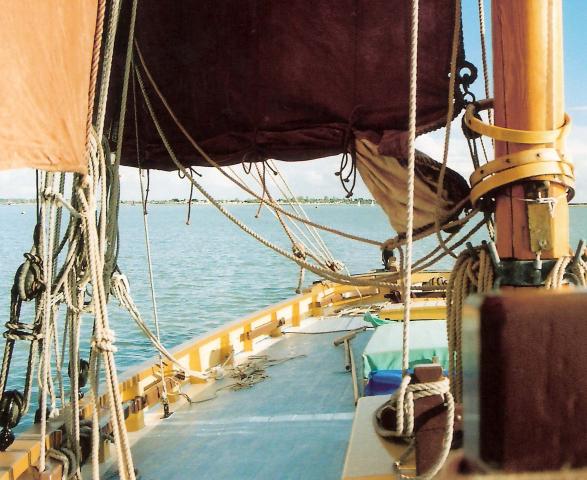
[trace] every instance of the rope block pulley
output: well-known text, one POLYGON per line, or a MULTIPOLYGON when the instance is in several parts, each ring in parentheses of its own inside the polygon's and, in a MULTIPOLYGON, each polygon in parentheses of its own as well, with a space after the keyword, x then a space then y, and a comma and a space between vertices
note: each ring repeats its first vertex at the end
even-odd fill
POLYGON ((5 451, 13 442, 15 437, 11 429, 15 427, 19 422, 23 414, 24 404, 24 398, 21 392, 17 390, 8 390, 3 393, 0 402, 0 425, 2 429, 0 432, 0 451, 5 451))
MULTIPOLYGON (((79 364, 78 369, 78 387, 81 388, 85 387, 87 383, 89 375, 89 370, 90 366, 88 361, 80 357, 78 364, 79 364)), ((73 374, 71 366, 71 362, 68 366, 68 376, 71 378, 73 374)))

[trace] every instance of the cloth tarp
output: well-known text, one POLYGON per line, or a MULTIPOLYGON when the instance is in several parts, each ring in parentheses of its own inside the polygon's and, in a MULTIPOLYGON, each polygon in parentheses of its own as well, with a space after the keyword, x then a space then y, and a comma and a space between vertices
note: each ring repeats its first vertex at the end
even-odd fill
MULTIPOLYGON (((378 145, 380 154, 401 156, 405 151, 408 110, 410 19, 410 3, 397 0, 225 0, 215 1, 187 0, 178 2, 168 1, 139 2, 136 29, 137 43, 156 84, 179 121, 206 152, 222 165, 266 158, 293 161, 319 158, 351 150, 354 138, 366 138, 378 145)), ((450 0, 420 0, 417 128, 420 133, 441 126, 446 119, 452 35, 454 26, 454 2, 450 0)), ((169 158, 138 91, 137 96, 139 150, 143 167, 171 170, 176 168, 169 158)), ((207 165, 188 142, 164 107, 149 81, 145 78, 146 87, 162 129, 183 165, 207 165)), ((129 98, 122 164, 136 165, 133 94, 129 98)), ((118 38, 115 75, 111 95, 114 99, 120 90, 126 43, 122 27, 118 38)), ((112 105, 110 122, 115 137, 119 106, 112 105)))
MULTIPOLYGON (((446 370, 448 366, 448 344, 445 320, 419 320, 410 322, 410 344, 409 367, 412 368, 418 365, 433 363, 433 358, 437 358, 439 364, 446 370)), ((377 327, 369 341, 363 353, 363 375, 365 379, 369 378, 369 372, 380 370, 402 370, 402 322, 394 322, 389 324, 377 327)))
POLYGON ((87 171, 87 161, 85 157, 91 62, 97 11, 97 0, 70 1, 64 0, 0 0, 0 63, 3 72, 0 78, 0 170, 28 167, 54 171, 73 171, 83 173, 87 171))

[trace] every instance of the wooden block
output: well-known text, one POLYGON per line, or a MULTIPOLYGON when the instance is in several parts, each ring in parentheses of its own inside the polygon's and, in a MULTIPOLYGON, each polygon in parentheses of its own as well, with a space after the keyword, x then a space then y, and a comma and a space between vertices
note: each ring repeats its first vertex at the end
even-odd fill
MULTIPOLYGON (((447 419, 447 410, 444 404, 444 399, 442 395, 434 395, 414 400, 414 421, 416 448, 416 468, 418 476, 428 472, 440 455, 442 448, 442 440, 445 434, 447 419)), ((412 383, 423 383, 439 381, 443 378, 443 374, 441 365, 430 364, 415 367, 412 383)))
POLYGON ((579 290, 556 291, 516 290, 486 297, 466 306, 463 339, 464 362, 465 452, 467 459, 506 471, 556 470, 565 467, 575 468, 587 466, 587 381, 585 361, 587 354, 587 323, 584 316, 587 311, 587 292, 579 290))

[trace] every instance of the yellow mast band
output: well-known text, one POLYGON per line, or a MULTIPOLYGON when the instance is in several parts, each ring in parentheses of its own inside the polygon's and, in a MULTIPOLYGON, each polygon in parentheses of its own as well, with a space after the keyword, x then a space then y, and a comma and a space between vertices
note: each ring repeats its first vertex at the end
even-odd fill
POLYGON ((568 165, 572 172, 574 172, 574 167, 572 163, 559 155, 558 151, 553 148, 539 148, 535 149, 526 150, 502 156, 492 161, 477 168, 470 176, 470 183, 472 187, 483 181, 488 177, 504 170, 522 165, 535 164, 546 161, 559 161, 568 165))
POLYGON ((480 111, 492 108, 493 102, 492 98, 479 102, 469 104, 466 109, 464 120, 467 127, 475 132, 498 141, 526 144, 546 144, 555 142, 556 140, 564 138, 567 134, 571 124, 571 119, 569 115, 565 113, 563 125, 557 129, 551 130, 536 131, 511 129, 492 125, 481 120, 474 116, 480 111))
POLYGON ((572 165, 568 162, 558 160, 553 162, 549 160, 524 164, 502 170, 486 177, 472 188, 470 195, 471 203, 475 206, 479 200, 487 194, 501 187, 511 184, 520 180, 547 180, 562 184, 569 189, 569 196, 573 196, 575 183, 573 169, 572 165))

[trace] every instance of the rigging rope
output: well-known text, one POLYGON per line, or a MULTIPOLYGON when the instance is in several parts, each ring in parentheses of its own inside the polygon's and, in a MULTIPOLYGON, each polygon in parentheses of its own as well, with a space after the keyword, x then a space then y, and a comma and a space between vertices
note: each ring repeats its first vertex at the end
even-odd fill
MULTIPOLYGON (((274 161, 271 160, 270 163, 273 169, 277 172, 277 176, 271 177, 273 181, 284 197, 292 210, 299 215, 310 221, 310 218, 301 204, 298 200, 282 173, 277 167, 274 161), (283 184, 284 188, 283 190, 277 181, 278 177, 283 184)), ((316 228, 307 224, 303 224, 318 244, 325 254, 331 261, 335 259, 322 238, 319 234, 316 228)), ((297 225, 293 220, 292 224, 297 225)))
MULTIPOLYGON (((139 47, 135 40, 135 48, 141 65, 152 87, 166 110, 178 128, 195 149, 208 163, 216 168, 223 175, 262 203, 268 205, 267 200, 250 189, 242 182, 230 175, 203 151, 179 121, 155 82, 145 63, 139 47)), ((210 195, 204 194, 209 201, 239 227, 270 248, 292 260, 302 267, 326 278, 340 283, 353 284, 353 279, 349 275, 339 276, 323 269, 318 273, 316 267, 308 268, 308 263, 303 264, 282 250, 276 250, 275 246, 260 237, 230 214, 218 204, 214 202, 210 195)), ((186 169, 176 158, 169 144, 166 140, 150 103, 138 66, 135 64, 135 75, 138 79, 146 106, 168 153, 180 172, 185 176, 202 192, 202 188, 191 175, 187 173, 186 169)), ((303 223, 347 238, 382 247, 382 243, 346 233, 305 219, 276 205, 275 210, 303 223)), ((380 282, 358 283, 354 281, 355 285, 391 286, 380 282)), ((431 234, 439 229, 435 227, 424 233, 431 234)), ((400 243, 404 243, 400 238, 390 240, 400 243)), ((464 221, 458 221, 454 225, 464 223, 464 221)), ((450 252, 449 247, 445 251, 450 252)), ((444 224, 442 228, 447 228, 444 224)))
MULTIPOLYGON (((277 219, 286 234, 292 243, 292 253, 297 257, 305 260, 308 255, 320 264, 323 265, 325 264, 312 253, 307 251, 306 247, 295 234, 288 227, 277 210, 271 209, 271 211, 277 219)), ((259 176, 258 181, 262 184, 264 193, 271 202, 271 206, 276 203, 267 189, 264 176, 266 171, 264 169, 262 175, 258 166, 255 162, 255 167, 259 176)), ((297 286, 295 290, 297 294, 301 293, 304 279, 304 268, 300 267, 298 278, 297 286)), ((259 213, 263 204, 260 202, 256 218, 258 218, 259 213)))
MULTIPOLYGON (((152 309, 157 343, 160 344, 160 331, 158 313, 155 290, 153 272, 151 251, 148 222, 148 215, 146 207, 146 200, 139 157, 137 153, 137 161, 139 166, 138 171, 143 211, 143 218, 144 236, 146 248, 148 273, 152 309)), ((162 381, 162 392, 161 399, 164 409, 167 415, 169 406, 167 388, 165 380, 165 371, 163 363, 163 356, 159 351, 159 364, 162 381)), ((136 114, 135 116, 135 124, 136 122, 136 114)))
MULTIPOLYGON (((331 255, 327 248, 325 250, 311 240, 295 221, 292 221, 290 217, 286 217, 290 223, 299 233, 303 237, 307 243, 307 245, 292 231, 288 227, 288 230, 295 239, 295 243, 299 244, 308 255, 322 265, 326 265, 331 260, 333 260, 331 255), (308 245, 312 248, 308 248, 308 245)), ((273 204, 278 203, 273 199, 272 206, 269 207, 276 218, 281 218, 280 224, 282 220, 285 224, 285 220, 281 215, 278 210, 272 208, 273 204)), ((303 224, 308 231, 311 227, 303 224)))
MULTIPOLYGON (((276 217, 292 243, 292 247, 295 251, 297 246, 297 250, 304 253, 303 258, 307 255, 314 259, 318 263, 323 266, 328 266, 330 263, 335 261, 331 253, 326 247, 322 249, 320 247, 316 248, 316 246, 298 226, 296 223, 290 220, 291 224, 296 228, 310 245, 312 249, 308 248, 300 238, 285 224, 285 220, 281 215, 273 206, 277 203, 270 193, 268 189, 266 189, 266 195, 269 202, 268 207, 276 217), (317 252, 320 248, 322 252, 317 252)), ((262 184, 259 178, 256 183, 262 184)), ((255 164, 255 168, 259 171, 257 164, 255 164)), ((310 227, 305 226, 309 230, 310 227)))
MULTIPOLYGON (((48 201, 42 193, 40 203, 40 214, 41 225, 39 232, 39 240, 40 254, 43 259, 42 265, 44 278, 47 286, 44 291, 38 307, 42 311, 41 328, 43 339, 41 361, 39 370, 40 398, 39 402, 40 414, 40 434, 43 440, 47 435, 47 398, 49 378, 51 349, 51 342, 50 335, 53 310, 51 307, 52 293, 51 289, 53 268, 53 254, 55 246, 55 204, 48 201), (46 235, 45 228, 48 222, 49 228, 48 235, 46 235)), ((45 188, 52 189, 54 180, 54 174, 48 171, 44 176, 44 181, 41 187, 44 193, 45 188)), ((45 466, 46 444, 41 441, 41 447, 39 465, 39 470, 44 472, 45 466)))
MULTIPOLYGON (((106 251, 106 162, 101 145, 113 52, 120 8, 120 0, 111 0, 110 15, 101 65, 102 71, 98 101, 95 142, 92 142, 92 127, 93 91, 90 95, 87 150, 89 154, 90 173, 94 181, 93 186, 88 175, 74 182, 75 197, 79 202, 83 213, 82 226, 84 237, 84 248, 88 261, 89 272, 92 284, 92 301, 94 313, 94 337, 90 359, 92 382, 93 411, 92 416, 92 470, 94 478, 99 478, 98 442, 99 438, 97 371, 99 362, 96 349, 101 351, 103 357, 113 429, 114 442, 117 449, 120 475, 122 480, 135 480, 135 473, 125 428, 111 340, 113 336, 109 328, 104 280, 104 263, 106 251), (95 220, 94 213, 96 209, 94 195, 99 177, 102 181, 99 232, 95 220), (96 158, 99 164, 92 168, 96 158)), ((91 90, 98 73, 105 11, 105 3, 101 0, 93 51, 91 90)))
POLYGON ((128 280, 125 275, 115 272, 112 279, 111 287, 113 295, 117 298, 123 308, 125 308, 141 330, 150 341, 160 354, 166 358, 183 372, 187 376, 205 380, 209 377, 203 373, 188 369, 168 351, 160 341, 156 334, 151 331, 142 317, 130 294, 130 290, 128 280))
POLYGON ((444 146, 442 163, 437 182, 435 206, 437 204, 437 212, 435 216, 435 227, 437 239, 441 247, 451 256, 456 258, 455 254, 446 244, 442 236, 440 225, 440 217, 438 207, 442 199, 442 193, 444 189, 444 181, 447 167, 452 123, 454 115, 454 101, 458 54, 460 43, 461 21, 461 4, 460 0, 455 0, 455 22, 453 30, 450 70, 449 86, 448 91, 448 104, 445 128, 444 146))
MULTIPOLYGON (((145 62, 138 44, 135 41, 135 47, 139 61, 151 86, 170 116, 181 132, 194 148, 210 165, 214 167, 224 176, 244 191, 264 204, 268 204, 266 200, 248 187, 242 182, 228 174, 223 168, 208 155, 201 148, 181 123, 171 108, 155 82, 145 62)), ((313 222, 277 206, 275 208, 281 213, 301 222, 319 229, 350 239, 364 243, 377 246, 381 246, 381 242, 369 239, 338 230, 324 225, 313 222)), ((140 75, 137 66, 135 66, 136 76, 140 75)), ((182 168, 177 167, 184 174, 185 169, 182 165, 182 168)), ((143 93, 144 98, 147 93, 143 93)), ((144 86, 141 90, 145 91, 144 86)))
MULTIPOLYGON (((452 445, 454 417, 454 399, 449 390, 449 378, 444 378, 437 382, 418 383, 412 384, 408 371, 409 365, 409 332, 411 297, 411 283, 413 236, 413 223, 415 164, 415 154, 417 83, 418 14, 419 0, 412 0, 412 8, 410 38, 410 86, 409 109, 408 162, 408 191, 405 259, 402 248, 400 251, 400 262, 403 279, 404 297, 402 352, 402 361, 403 377, 400 387, 375 414, 379 422, 375 422, 378 433, 383 436, 411 437, 414 433, 414 400, 425 396, 436 395, 443 395, 447 405, 447 418, 441 453, 428 471, 411 478, 426 479, 433 478, 445 462, 452 445), (388 431, 380 426, 382 412, 390 409, 395 412, 395 431, 388 431)), ((447 117, 447 130, 445 140, 445 151, 436 191, 437 205, 440 200, 448 156, 448 141, 453 113, 453 102, 457 44, 460 26, 460 4, 457 0, 457 10, 455 14, 455 27, 453 41, 453 54, 451 62, 451 74, 449 90, 449 107, 447 117)), ((435 228, 440 245, 444 248, 444 253, 451 253, 441 237, 438 212, 435 216, 435 228)), ((404 454, 396 466, 399 470, 404 454)))
POLYGON ((104 286, 102 279, 103 265, 101 261, 98 234, 93 212, 96 208, 91 185, 87 181, 78 185, 77 192, 84 215, 83 221, 86 238, 85 246, 93 289, 92 301, 94 309, 95 321, 95 330, 92 342, 92 354, 95 362, 90 362, 92 375, 94 409, 93 416, 94 448, 93 454, 94 474, 98 464, 96 438, 99 432, 98 413, 98 399, 97 382, 98 354, 102 355, 104 365, 109 404, 112 417, 113 434, 119 457, 121 478, 134 480, 135 476, 131 453, 127 437, 115 363, 113 354, 116 349, 113 344, 114 340, 114 334, 109 325, 104 286))
MULTIPOLYGON (((205 190, 189 172, 187 168, 178 160, 161 127, 158 121, 147 92, 140 72, 137 65, 134 66, 135 76, 143 97, 147 110, 160 137, 165 148, 170 156, 170 158, 182 174, 189 179, 202 195, 226 217, 248 234, 263 244, 277 253, 291 260, 300 266, 328 280, 347 285, 386 287, 396 288, 397 284, 389 281, 369 280, 354 277, 342 274, 330 269, 325 269, 300 259, 289 253, 266 239, 255 232, 229 212, 205 190)), ((301 217, 293 217, 292 212, 287 212, 275 205, 275 209, 297 219, 301 217)), ((394 280, 399 276, 396 274, 390 274, 385 277, 394 280)), ((304 222, 320 228, 318 224, 306 221, 304 222)), ((263 203, 267 204, 267 200, 263 199, 263 203)), ((251 191, 246 186, 247 191, 251 191)), ((202 150, 197 147, 199 152, 202 150)), ((420 267, 419 270, 426 267, 420 267)))
POLYGON ((298 258, 269 241, 255 232, 231 214, 200 185, 183 165, 179 162, 157 120, 153 109, 151 105, 140 73, 135 66, 135 74, 141 90, 148 110, 161 139, 172 160, 180 171, 187 177, 207 200, 237 226, 257 240, 277 253, 295 262, 300 266, 325 278, 336 282, 345 284, 374 286, 395 287, 395 283, 386 282, 368 281, 355 278, 335 272, 335 271, 317 266, 298 258))
MULTIPOLYGON (((192 146, 204 160, 219 171, 224 176, 244 191, 258 200, 263 204, 268 203, 263 196, 259 195, 250 189, 242 182, 230 175, 202 149, 189 133, 174 113, 151 74, 146 64, 138 43, 135 40, 135 48, 140 64, 144 71, 151 86, 169 115, 180 131, 192 146)), ((293 213, 285 210, 278 206, 274 206, 279 212, 301 222, 319 229, 353 240, 381 247, 383 242, 368 239, 342 231, 320 224, 311 221, 293 213)), ((438 228, 430 230, 430 234, 433 234, 438 228)), ((138 70, 135 65, 135 70, 138 75, 138 70)))
MULTIPOLYGON (((486 98, 490 98, 490 87, 487 55, 486 40, 485 25, 484 0, 478 0, 479 31, 482 57, 482 64, 484 80, 484 90, 486 98)), ((493 112, 488 110, 489 123, 493 124, 493 112)))
POLYGON ((406 216, 406 238, 405 261, 401 267, 402 273, 403 298, 404 302, 403 319, 402 362, 403 377, 408 377, 409 359, 409 328, 411 309, 411 290, 413 242, 414 206, 415 160, 416 117, 417 109, 417 76, 418 24, 419 0, 412 0, 410 38, 410 69, 409 92, 408 151, 407 203, 406 216))

